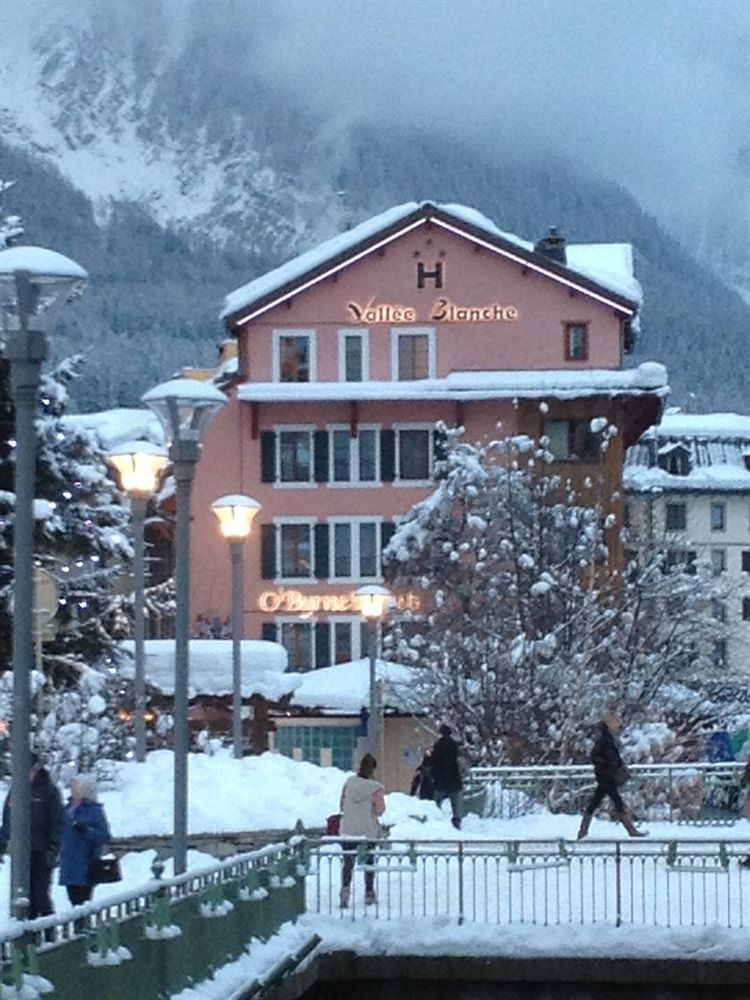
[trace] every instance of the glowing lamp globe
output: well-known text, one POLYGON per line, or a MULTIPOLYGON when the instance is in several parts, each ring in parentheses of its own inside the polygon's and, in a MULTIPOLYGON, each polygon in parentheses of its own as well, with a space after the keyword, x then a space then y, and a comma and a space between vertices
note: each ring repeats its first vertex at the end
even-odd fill
POLYGON ((253 519, 260 509, 260 503, 251 497, 243 495, 225 495, 216 500, 212 505, 212 509, 218 520, 221 534, 230 541, 244 541, 250 533, 253 519))
POLYGON ((160 446, 144 441, 133 441, 123 443, 107 455, 107 459, 117 472, 122 489, 128 494, 135 497, 149 497, 154 493, 158 485, 159 475, 166 465, 168 460, 165 450, 160 446))
POLYGON ((387 588, 377 585, 366 585, 357 589, 355 596, 358 602, 360 615, 367 621, 376 621, 381 620, 393 599, 393 595, 387 588))

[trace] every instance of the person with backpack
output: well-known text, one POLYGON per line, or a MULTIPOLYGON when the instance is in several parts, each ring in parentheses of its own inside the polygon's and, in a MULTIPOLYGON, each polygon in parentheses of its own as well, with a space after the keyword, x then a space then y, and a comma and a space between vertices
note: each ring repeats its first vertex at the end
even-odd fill
POLYGON ((432 771, 432 750, 428 749, 424 754, 422 760, 415 770, 410 789, 410 795, 413 796, 417 795, 420 800, 434 800, 434 781, 432 771))
MULTIPOLYGON (((384 786, 373 777, 378 764, 373 755, 366 753, 360 762, 357 774, 348 778, 342 789, 341 800, 340 837, 366 838, 365 859, 365 903, 369 905, 376 902, 373 867, 375 842, 383 837, 383 829, 378 819, 385 812, 384 786)), ((358 840, 343 840, 342 845, 344 859, 340 897, 340 905, 343 909, 349 906, 352 879, 358 845, 358 840)))
POLYGON ((623 761, 617 741, 617 737, 622 727, 622 721, 615 712, 609 711, 598 725, 595 740, 590 759, 594 767, 596 782, 596 788, 585 810, 577 835, 579 840, 587 836, 592 818, 594 813, 605 797, 609 797, 615 806, 615 818, 619 820, 631 837, 644 837, 646 833, 637 829, 620 793, 620 788, 629 780, 629 773, 623 761))

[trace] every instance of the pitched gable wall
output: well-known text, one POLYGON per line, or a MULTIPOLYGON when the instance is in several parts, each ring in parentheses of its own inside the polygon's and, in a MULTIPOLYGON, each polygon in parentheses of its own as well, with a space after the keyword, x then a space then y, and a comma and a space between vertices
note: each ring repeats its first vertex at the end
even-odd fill
POLYGON ((338 380, 338 331, 347 327, 369 330, 371 379, 392 379, 392 329, 428 326, 436 331, 436 374, 438 378, 457 370, 599 368, 620 368, 620 320, 612 308, 555 281, 437 227, 423 227, 395 240, 380 255, 377 251, 246 324, 240 334, 240 369, 243 378, 261 382, 272 381, 273 330, 299 328, 316 330, 317 380, 338 380), (589 358, 583 361, 565 361, 563 322, 587 322, 589 331, 589 358), (488 308, 495 317, 494 305, 508 307, 504 319, 485 321, 449 317, 441 321, 434 318, 435 308, 443 298, 460 307, 488 308), (413 310, 414 319, 407 322, 381 314, 376 321, 367 317, 357 318, 348 303, 370 304, 398 306, 413 310), (417 269, 420 262, 429 273, 440 262, 443 270, 443 288, 438 290, 428 278, 423 289, 417 288, 417 269))

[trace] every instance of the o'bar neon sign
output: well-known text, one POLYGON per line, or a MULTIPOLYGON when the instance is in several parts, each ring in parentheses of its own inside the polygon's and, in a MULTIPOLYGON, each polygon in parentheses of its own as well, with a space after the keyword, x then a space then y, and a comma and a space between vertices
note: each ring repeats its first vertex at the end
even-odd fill
MULTIPOLYGON (((258 599, 258 607, 261 612, 268 613, 312 614, 320 612, 337 613, 359 613, 359 603, 354 592, 339 595, 331 594, 315 595, 305 594, 297 590, 284 589, 262 592, 258 599)), ((419 594, 409 591, 404 594, 395 596, 396 606, 399 611, 417 612, 420 608, 419 594)))
MULTIPOLYGON (((435 301, 426 316, 427 321, 442 322, 512 322, 520 318, 517 306, 501 304, 497 302, 479 306, 458 304, 447 298, 441 297, 435 301)), ((378 323, 414 323, 420 319, 416 308, 401 304, 377 303, 373 297, 366 304, 350 301, 347 306, 350 316, 355 322, 378 323)))

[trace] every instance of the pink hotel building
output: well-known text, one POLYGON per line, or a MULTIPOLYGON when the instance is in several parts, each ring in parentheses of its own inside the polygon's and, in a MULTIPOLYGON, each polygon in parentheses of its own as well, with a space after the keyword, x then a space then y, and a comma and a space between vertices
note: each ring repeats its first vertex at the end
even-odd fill
MULTIPOLYGON (((547 434, 555 461, 582 486, 593 474, 604 487, 621 525, 623 451, 657 420, 666 388, 665 368, 652 362, 624 371, 623 356, 631 350, 640 292, 633 274, 629 245, 568 245, 553 231, 534 245, 503 232, 478 212, 461 206, 410 203, 390 209, 227 295, 223 319, 238 342, 237 370, 224 385, 230 400, 209 430, 197 472, 193 497, 192 615, 230 616, 230 561, 211 514, 210 503, 223 494, 245 493, 263 505, 246 549, 243 637, 276 639, 288 647, 291 668, 310 669, 358 658, 364 652, 353 592, 363 583, 381 581, 381 553, 392 532, 395 519, 434 488, 435 421, 463 427, 469 442, 502 433, 547 434), (602 459, 590 420, 604 415, 620 431, 602 459)), ((420 594, 398 594, 399 608, 419 614, 420 594)), ((612 532, 611 558, 621 558, 616 530, 612 532)))

